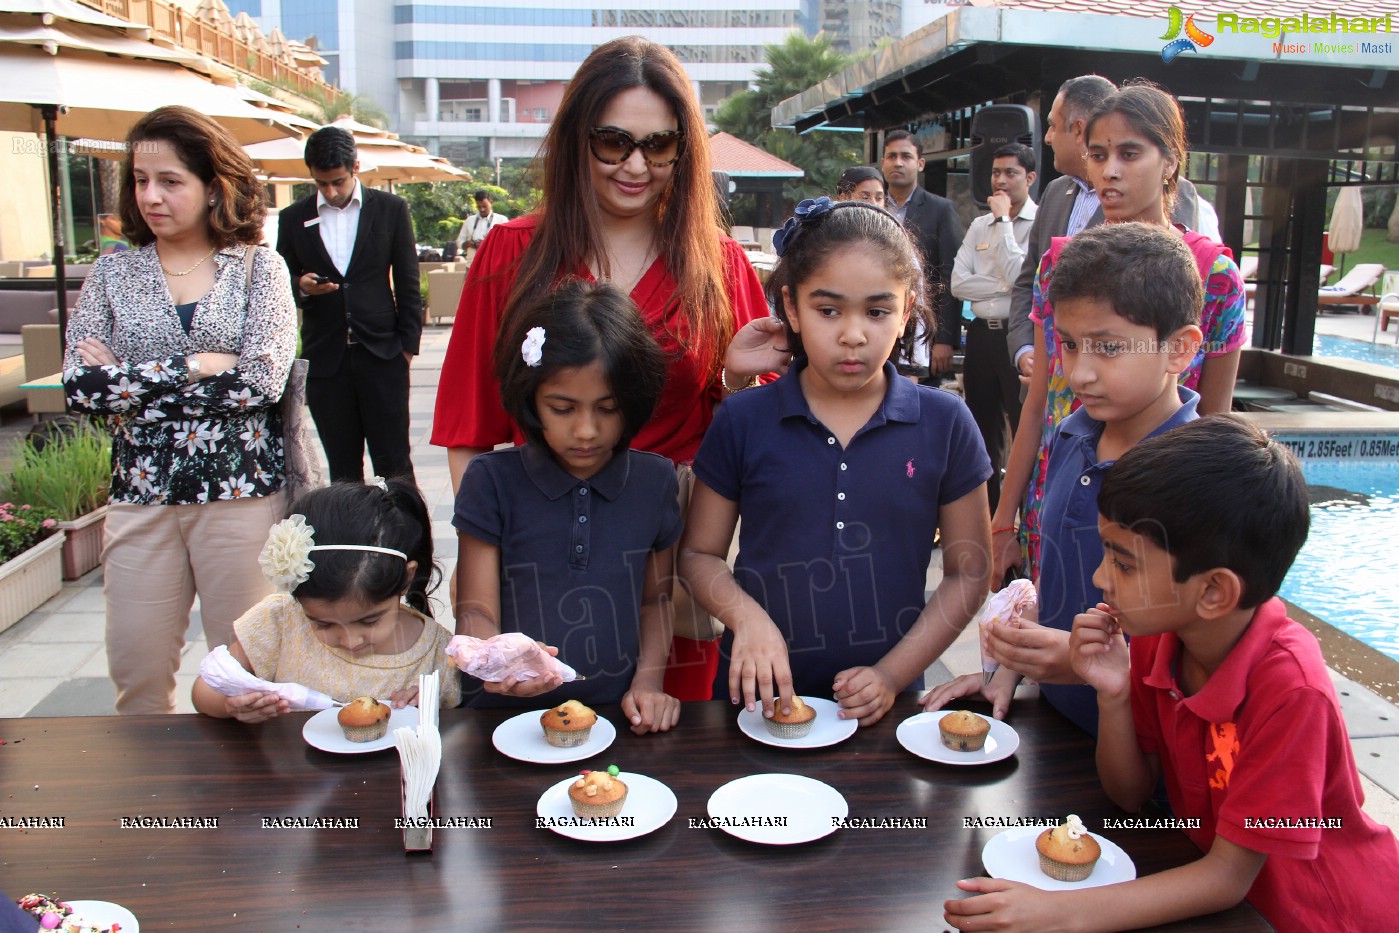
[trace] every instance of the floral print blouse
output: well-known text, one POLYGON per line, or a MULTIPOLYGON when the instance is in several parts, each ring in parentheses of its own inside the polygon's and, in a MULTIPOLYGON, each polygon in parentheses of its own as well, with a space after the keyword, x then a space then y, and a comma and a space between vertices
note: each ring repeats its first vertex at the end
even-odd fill
POLYGON ((108 416, 114 438, 111 500, 131 504, 191 504, 269 495, 281 489, 284 459, 279 401, 295 354, 296 316, 289 276, 283 260, 273 249, 256 248, 249 291, 243 243, 217 251, 215 284, 197 303, 190 331, 186 334, 173 304, 154 244, 98 258, 67 325, 63 380, 71 411, 108 416), (200 352, 232 353, 240 356, 236 368, 189 384, 187 356, 200 352), (110 348, 119 362, 115 365, 83 366, 74 345, 94 337, 110 348))

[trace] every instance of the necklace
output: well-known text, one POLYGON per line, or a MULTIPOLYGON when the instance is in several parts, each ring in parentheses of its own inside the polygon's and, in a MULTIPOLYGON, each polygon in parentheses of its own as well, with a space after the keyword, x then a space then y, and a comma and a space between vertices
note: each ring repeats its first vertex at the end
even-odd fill
POLYGON ((218 247, 211 247, 211 249, 193 265, 184 271, 178 272, 169 269, 162 263, 162 270, 168 275, 175 277, 183 277, 189 275, 198 268, 213 255, 218 247))

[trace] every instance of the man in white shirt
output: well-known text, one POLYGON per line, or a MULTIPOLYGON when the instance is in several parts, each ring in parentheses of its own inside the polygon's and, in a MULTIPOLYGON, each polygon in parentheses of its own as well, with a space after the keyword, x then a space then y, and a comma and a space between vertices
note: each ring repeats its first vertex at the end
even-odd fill
POLYGON ((955 298, 970 302, 974 318, 967 328, 963 370, 965 400, 979 428, 994 469, 987 488, 992 511, 996 511, 1006 450, 1007 420, 1013 432, 1020 418, 1020 383, 1005 340, 1013 287, 1024 261, 1026 248, 1037 207, 1028 192, 1036 177, 1034 150, 1014 142, 997 149, 993 156, 992 193, 987 202, 990 212, 973 220, 955 258, 950 287, 955 298))
POLYGON ((507 219, 503 215, 493 212, 493 204, 491 194, 484 189, 478 189, 473 196, 477 212, 463 222, 456 240, 460 256, 470 259, 485 237, 496 224, 505 223, 507 219))

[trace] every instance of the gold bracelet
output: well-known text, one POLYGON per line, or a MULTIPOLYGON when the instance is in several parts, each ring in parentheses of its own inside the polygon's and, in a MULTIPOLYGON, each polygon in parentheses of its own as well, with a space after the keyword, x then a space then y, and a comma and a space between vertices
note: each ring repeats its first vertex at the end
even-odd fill
POLYGON ((758 376, 750 376, 746 383, 736 388, 732 387, 727 381, 727 372, 726 368, 721 368, 721 385, 723 389, 732 394, 751 388, 758 384, 758 376))

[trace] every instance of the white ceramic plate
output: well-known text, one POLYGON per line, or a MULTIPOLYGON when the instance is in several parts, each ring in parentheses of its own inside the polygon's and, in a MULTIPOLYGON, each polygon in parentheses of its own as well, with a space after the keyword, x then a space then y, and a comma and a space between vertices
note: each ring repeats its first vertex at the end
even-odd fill
POLYGON ((74 900, 65 902, 73 909, 72 919, 79 919, 90 925, 106 928, 114 924, 120 924, 120 933, 139 933, 139 925, 135 917, 129 910, 115 903, 93 900, 74 900))
POLYGON ((509 757, 525 762, 547 764, 564 763, 586 759, 607 749, 616 738, 616 728, 600 715, 586 743, 573 747, 559 747, 548 744, 539 719, 546 710, 542 709, 520 714, 502 722, 493 732, 492 741, 496 749, 509 757))
POLYGON ((323 751, 340 754, 360 754, 374 752, 395 747, 393 732, 396 728, 415 728, 420 720, 418 707, 409 706, 392 710, 385 736, 370 742, 352 742, 346 739, 337 719, 339 708, 334 707, 320 711, 308 719, 303 728, 303 735, 308 744, 323 751))
POLYGON ((836 744, 850 737, 857 731, 858 723, 855 719, 844 720, 837 717, 840 706, 831 700, 802 696, 802 700, 816 711, 816 718, 809 733, 804 737, 787 739, 775 735, 767 729, 760 707, 752 712, 742 708, 738 716, 738 724, 742 732, 755 740, 768 745, 793 748, 818 748, 836 744))
POLYGON ((831 786, 811 778, 794 774, 770 773, 747 776, 734 780, 718 788, 709 798, 707 811, 711 819, 738 821, 747 818, 783 818, 786 825, 731 825, 718 827, 731 835, 753 842, 776 845, 798 844, 822 838, 836 830, 834 820, 847 818, 849 811, 848 804, 842 795, 831 786))
POLYGON ((1049 877, 1040 870, 1036 840, 1045 828, 1032 826, 1007 829, 991 839, 982 850, 982 862, 991 877, 1024 883, 1043 890, 1069 890, 1106 885, 1136 879, 1135 865, 1127 854, 1116 844, 1096 833, 1090 833, 1100 846, 1102 855, 1087 879, 1077 882, 1066 882, 1049 877))
POLYGON ((927 760, 954 765, 980 765, 1002 760, 1015 753, 1019 744, 1018 735, 1012 727, 1001 721, 982 716, 991 726, 984 746, 981 750, 964 752, 948 748, 942 741, 938 723, 948 710, 918 713, 901 722, 896 731, 897 740, 908 751, 927 760))
MULTIPOLYGON (((554 825, 544 827, 565 836, 583 841, 604 842, 625 840, 645 835, 662 827, 674 816, 678 806, 677 797, 666 785, 655 779, 644 775, 622 772, 619 777, 628 788, 628 795, 619 817, 632 819, 632 825, 625 826, 604 824, 593 825, 587 821, 571 825, 554 825)), ((576 820, 568 792, 569 787, 578 777, 574 775, 550 787, 540 798, 537 807, 537 815, 542 818, 576 820)))

